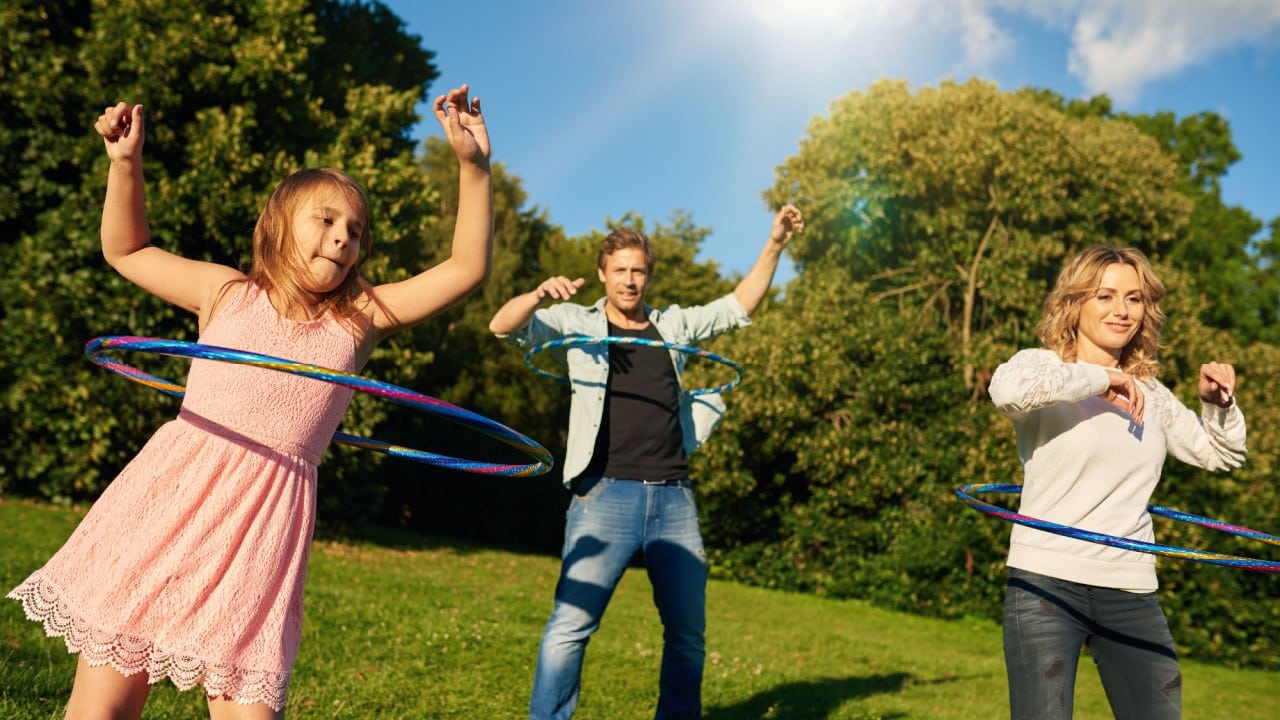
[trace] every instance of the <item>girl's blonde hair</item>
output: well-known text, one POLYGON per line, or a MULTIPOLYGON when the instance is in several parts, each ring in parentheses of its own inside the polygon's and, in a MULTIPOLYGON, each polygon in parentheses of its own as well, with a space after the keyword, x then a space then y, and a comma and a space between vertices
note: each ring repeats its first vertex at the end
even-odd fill
POLYGON ((373 244, 371 231, 369 202, 364 191, 351 177, 336 169, 321 168, 298 171, 286 178, 271 193, 257 222, 253 236, 253 263, 247 274, 249 280, 262 289, 272 292, 281 305, 278 309, 285 315, 304 310, 316 318, 332 312, 341 321, 355 321, 362 306, 361 299, 369 286, 359 275, 359 270, 369 256, 373 244), (330 193, 343 197, 353 209, 363 228, 357 260, 341 284, 313 303, 311 294, 304 290, 297 279, 304 273, 296 248, 293 219, 303 204, 313 199, 317 193, 330 193))
POLYGON ((1109 265, 1122 264, 1132 266, 1138 274, 1145 310, 1139 330, 1122 352, 1119 363, 1120 369, 1140 379, 1149 380, 1158 376, 1158 353, 1165 314, 1160 310, 1159 303, 1166 291, 1145 255, 1136 249, 1095 246, 1082 251, 1066 263, 1046 301, 1043 315, 1036 329, 1037 335, 1044 346, 1056 352, 1064 361, 1073 362, 1077 359, 1079 318, 1083 304, 1095 294, 1109 265))

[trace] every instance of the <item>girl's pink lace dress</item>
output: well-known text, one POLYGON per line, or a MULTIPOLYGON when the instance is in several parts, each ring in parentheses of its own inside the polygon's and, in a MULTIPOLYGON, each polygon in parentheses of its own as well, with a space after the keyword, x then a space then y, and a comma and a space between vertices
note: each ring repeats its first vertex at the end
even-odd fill
MULTIPOLYGON (((317 465, 351 398, 350 389, 282 372, 215 361, 196 360, 191 363, 185 398, 178 418, 162 426, 103 493, 61 550, 8 596, 22 601, 26 614, 94 666, 109 664, 125 675, 146 671, 151 684, 168 677, 182 690, 202 683, 206 694, 283 709, 290 672, 298 651, 303 613, 303 587, 314 522, 317 465)), ((232 294, 200 338, 202 343, 252 351, 346 371, 355 369, 355 336, 332 317, 298 324, 278 316, 265 293, 246 283, 232 294)))

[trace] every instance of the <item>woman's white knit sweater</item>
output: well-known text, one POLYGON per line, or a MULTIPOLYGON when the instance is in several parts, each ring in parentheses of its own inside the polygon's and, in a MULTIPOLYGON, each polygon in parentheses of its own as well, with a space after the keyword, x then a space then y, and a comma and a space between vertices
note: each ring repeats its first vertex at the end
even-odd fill
MULTIPOLYGON (((1234 402, 1229 409, 1203 403, 1199 416, 1185 406, 1159 381, 1140 382, 1145 395, 1144 425, 1134 425, 1128 413, 1099 396, 1109 386, 1108 373, 1102 366, 1081 362, 1065 363, 1051 349, 1022 350, 995 371, 988 390, 995 405, 1014 420, 1024 477, 1020 513, 1063 525, 1153 543, 1152 521, 1146 507, 1156 486, 1167 454, 1187 463, 1211 470, 1225 470, 1241 466, 1246 457, 1246 429, 1243 415, 1234 402)), ((1012 527, 1008 566, 1085 584, 1147 593, 1157 588, 1154 555, 1069 538, 1022 525, 1012 527)))

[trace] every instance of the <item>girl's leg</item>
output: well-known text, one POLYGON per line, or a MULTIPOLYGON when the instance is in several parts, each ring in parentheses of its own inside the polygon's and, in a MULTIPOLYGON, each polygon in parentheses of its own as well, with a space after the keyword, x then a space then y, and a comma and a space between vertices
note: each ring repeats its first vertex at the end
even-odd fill
POLYGON ((93 667, 81 656, 78 661, 73 687, 66 709, 65 716, 67 720, 130 720, 140 718, 150 688, 146 673, 140 672, 126 677, 109 665, 93 667))
POLYGON ((285 717, 283 710, 276 712, 263 703, 241 704, 231 699, 224 697, 208 697, 208 702, 211 720, 281 720, 285 717))

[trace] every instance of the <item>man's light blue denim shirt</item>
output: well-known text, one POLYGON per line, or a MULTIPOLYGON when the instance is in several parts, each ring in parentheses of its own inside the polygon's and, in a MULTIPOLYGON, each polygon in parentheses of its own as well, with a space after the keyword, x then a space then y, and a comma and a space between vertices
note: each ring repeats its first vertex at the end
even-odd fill
MULTIPOLYGON (((566 454, 562 469, 566 487, 587 468, 592 457, 605 406, 609 367, 607 345, 586 345, 556 349, 566 362, 571 380, 572 396, 566 454)), ((693 344, 729 330, 750 325, 750 317, 735 296, 731 293, 706 305, 684 308, 674 305, 662 310, 645 306, 648 318, 665 341, 677 344, 693 344)), ((609 335, 604 297, 590 306, 566 302, 538 309, 525 327, 513 333, 498 336, 519 347, 526 349, 547 341, 572 336, 602 337, 609 335)), ((708 438, 725 411, 724 401, 717 393, 694 397, 682 391, 680 401, 680 415, 685 451, 690 455, 708 438)), ((669 351, 678 377, 682 374, 687 358, 683 352, 669 351)))

